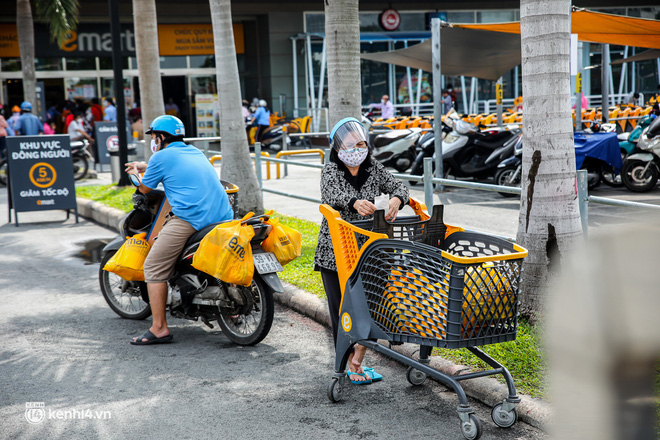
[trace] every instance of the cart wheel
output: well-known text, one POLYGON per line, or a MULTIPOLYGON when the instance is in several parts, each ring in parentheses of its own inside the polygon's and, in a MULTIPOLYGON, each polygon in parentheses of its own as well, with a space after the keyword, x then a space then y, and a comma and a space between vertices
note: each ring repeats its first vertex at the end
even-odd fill
POLYGON ((499 403, 492 408, 491 415, 492 419, 496 425, 502 428, 508 428, 512 426, 516 423, 517 419, 517 412, 515 408, 514 408, 509 411, 503 411, 503 403, 499 403))
POLYGON ((469 423, 463 423, 461 420, 461 431, 464 436, 467 440, 476 440, 480 438, 482 434, 482 430, 479 419, 473 414, 469 414, 469 423))
POLYGON ((406 376, 409 383, 415 386, 419 386, 423 384, 428 376, 423 372, 412 367, 409 367, 406 376))
POLYGON ((343 393, 343 389, 342 385, 337 378, 332 378, 329 383, 327 392, 328 394, 328 398, 333 402, 338 402, 342 400, 343 393))

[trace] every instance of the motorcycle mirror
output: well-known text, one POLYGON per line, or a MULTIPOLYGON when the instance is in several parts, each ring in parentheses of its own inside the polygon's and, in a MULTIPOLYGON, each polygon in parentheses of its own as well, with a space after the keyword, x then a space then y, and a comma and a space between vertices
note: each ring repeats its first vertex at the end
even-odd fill
POLYGON ((129 174, 129 179, 134 186, 139 187, 141 184, 141 180, 138 174, 129 174))

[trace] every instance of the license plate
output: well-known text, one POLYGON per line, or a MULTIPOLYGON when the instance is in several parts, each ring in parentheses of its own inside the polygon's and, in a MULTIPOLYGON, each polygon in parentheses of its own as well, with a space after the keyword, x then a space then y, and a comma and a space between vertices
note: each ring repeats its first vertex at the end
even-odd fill
POLYGON ((259 274, 263 274, 282 271, 283 269, 281 265, 274 254, 270 252, 263 253, 253 254, 253 259, 255 268, 259 274))

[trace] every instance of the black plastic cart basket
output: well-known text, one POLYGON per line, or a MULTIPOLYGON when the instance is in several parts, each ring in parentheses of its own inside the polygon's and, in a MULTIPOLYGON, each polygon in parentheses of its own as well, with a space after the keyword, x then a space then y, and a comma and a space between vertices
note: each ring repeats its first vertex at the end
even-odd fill
POLYGON ((411 199, 411 204, 417 215, 398 219, 391 223, 384 221, 384 211, 377 211, 373 221, 349 223, 341 219, 338 212, 325 204, 320 209, 328 222, 333 243, 342 293, 340 312, 340 327, 337 338, 335 372, 328 386, 328 397, 335 402, 342 399, 348 358, 354 344, 358 343, 389 356, 409 366, 407 378, 412 385, 421 385, 428 375, 453 389, 459 400, 458 412, 462 434, 468 439, 478 439, 481 434, 480 423, 468 401, 459 381, 491 375, 502 374, 508 386, 509 396, 491 410, 493 421, 500 427, 508 428, 517 421, 516 405, 520 402, 511 375, 505 367, 477 348, 483 345, 515 340, 517 328, 518 294, 522 262, 528 252, 521 247, 497 237, 465 230, 442 223, 442 205, 434 206, 434 217, 427 216, 424 205, 411 199), (429 357, 433 347, 450 348, 466 348, 494 369, 456 376, 447 375, 429 367, 429 357), (381 344, 378 340, 388 341, 390 345, 409 343, 420 345, 419 359, 415 360, 381 344))

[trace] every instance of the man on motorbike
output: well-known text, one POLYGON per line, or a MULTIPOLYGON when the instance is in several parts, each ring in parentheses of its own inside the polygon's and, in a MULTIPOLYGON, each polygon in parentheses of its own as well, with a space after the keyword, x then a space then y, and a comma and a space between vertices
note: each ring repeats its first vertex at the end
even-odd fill
POLYGON ((187 240, 192 234, 210 224, 233 219, 233 212, 226 193, 215 170, 206 157, 200 150, 183 142, 185 131, 183 124, 177 117, 170 115, 163 115, 154 119, 146 133, 151 135, 151 148, 154 153, 148 164, 141 162, 126 163, 126 172, 130 174, 145 173, 137 191, 145 194, 157 187, 159 183, 163 184, 165 194, 172 208, 145 261, 144 270, 153 319, 152 326, 143 335, 132 340, 130 344, 141 345, 171 342, 173 338, 167 326, 166 317, 166 304, 168 292, 168 279, 173 275, 175 263, 187 240))

